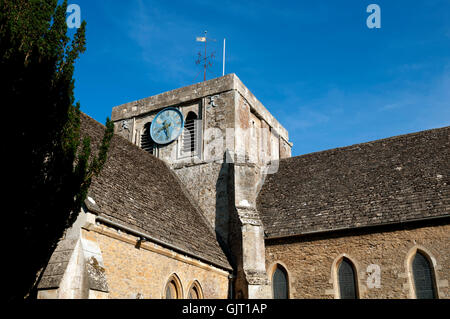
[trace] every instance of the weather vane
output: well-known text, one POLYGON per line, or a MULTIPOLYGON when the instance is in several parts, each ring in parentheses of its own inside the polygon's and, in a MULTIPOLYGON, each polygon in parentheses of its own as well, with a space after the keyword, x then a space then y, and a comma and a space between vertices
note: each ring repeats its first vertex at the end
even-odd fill
POLYGON ((198 65, 203 64, 204 74, 204 81, 206 81, 206 72, 208 68, 212 66, 212 61, 215 57, 215 51, 213 51, 208 57, 207 52, 207 41, 211 41, 215 42, 217 40, 207 38, 207 31, 203 31, 205 33, 203 37, 196 37, 196 41, 199 42, 204 42, 205 45, 204 50, 204 55, 203 57, 201 51, 199 51, 197 55, 197 59, 195 63, 198 65))

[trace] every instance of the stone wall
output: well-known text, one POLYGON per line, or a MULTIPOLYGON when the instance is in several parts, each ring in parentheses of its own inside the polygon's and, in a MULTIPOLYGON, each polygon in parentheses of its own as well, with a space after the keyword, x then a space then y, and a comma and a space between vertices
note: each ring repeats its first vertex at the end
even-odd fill
POLYGON ((228 74, 228 75, 177 89, 166 92, 117 106, 112 109, 111 120, 115 122, 125 119, 129 119, 144 114, 172 106, 178 106, 184 103, 188 103, 194 100, 197 100, 207 96, 211 96, 216 94, 234 89, 235 78, 237 78, 235 74, 228 74))
POLYGON ((288 132, 270 113, 243 84, 235 74, 231 74, 222 77, 156 95, 148 98, 114 107, 112 113, 112 119, 115 124, 115 132, 140 147, 140 139, 145 124, 151 121, 159 111, 166 107, 176 107, 186 116, 189 111, 194 111, 201 121, 201 156, 196 160, 190 160, 180 155, 178 151, 181 138, 167 145, 158 146, 155 155, 171 164, 189 162, 206 162, 222 158, 225 148, 248 155, 252 160, 261 160, 261 153, 265 153, 270 158, 275 159, 289 157, 292 145, 288 140, 288 132), (261 132, 261 128, 268 130, 267 136, 258 136, 261 132), (233 130, 242 128, 245 132, 233 130), (257 129, 249 132, 250 127, 257 129))
POLYGON ((174 170, 193 198, 203 212, 207 220, 216 232, 225 240, 228 235, 228 195, 227 191, 228 169, 226 164, 213 162, 197 165, 187 166, 183 166, 174 170))
POLYGON ((424 251, 432 260, 436 278, 436 283, 440 298, 450 298, 449 286, 450 274, 450 225, 430 225, 418 228, 410 227, 403 227, 402 229, 367 232, 356 232, 348 235, 304 237, 266 240, 266 264, 270 281, 277 262, 283 265, 288 272, 290 292, 290 298, 335 298, 339 295, 336 280, 336 268, 340 259, 345 256, 353 262, 357 272, 359 293, 360 298, 389 298, 402 299, 414 297, 410 272, 410 260, 417 249, 424 251), (372 272, 368 266, 372 264, 379 265, 381 270, 381 288, 370 288, 367 281, 372 272))
POLYGON ((184 109, 195 104, 199 105, 201 124, 201 145, 199 155, 191 158, 179 158, 175 149, 180 142, 181 138, 167 145, 159 146, 155 155, 169 164, 203 212, 207 220, 216 232, 219 242, 227 253, 237 273, 236 286, 237 295, 246 298, 260 298, 268 296, 268 289, 264 258, 264 237, 263 226, 256 210, 256 197, 264 179, 263 170, 267 171, 266 164, 276 162, 281 157, 289 157, 291 145, 288 141, 288 133, 263 105, 243 84, 235 74, 226 76, 164 93, 138 101, 115 107, 112 113, 112 118, 116 126, 116 132, 138 145, 138 137, 133 138, 159 109, 170 106, 179 108, 186 115, 184 109), (122 129, 123 123, 133 131, 134 135, 122 129))
POLYGON ((38 299, 84 299, 93 298, 97 299, 108 298, 108 286, 107 281, 104 275, 104 268, 101 251, 97 244, 95 237, 89 236, 89 232, 83 232, 82 229, 85 225, 92 225, 94 220, 92 214, 88 214, 83 208, 71 228, 67 229, 62 239, 53 253, 38 285, 38 299))
POLYGON ((109 298, 127 299, 131 298, 158 299, 163 298, 166 285, 170 277, 175 274, 180 280, 183 298, 187 298, 189 289, 196 280, 200 286, 205 299, 214 298, 222 299, 228 297, 228 272, 167 249, 150 242, 143 242, 140 246, 136 245, 138 238, 102 225, 97 225, 89 231, 84 229, 83 236, 95 239, 102 252, 104 267, 109 288, 109 298))

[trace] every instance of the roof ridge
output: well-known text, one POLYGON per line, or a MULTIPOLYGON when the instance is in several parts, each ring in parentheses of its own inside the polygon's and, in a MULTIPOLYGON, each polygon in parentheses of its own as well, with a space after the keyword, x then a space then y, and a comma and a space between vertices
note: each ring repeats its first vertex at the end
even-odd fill
POLYGON ((206 225, 211 234, 212 235, 216 238, 218 245, 220 248, 224 253, 227 258, 228 263, 229 261, 229 252, 225 250, 222 246, 220 242, 221 239, 217 237, 217 234, 213 227, 210 224, 199 204, 196 199, 194 199, 192 195, 190 193, 185 185, 174 171, 174 170, 170 168, 169 164, 163 161, 163 162, 174 177, 178 183, 183 193, 193 207, 200 216, 206 225))
POLYGON ((331 231, 337 228, 352 229, 395 222, 402 223, 413 220, 422 220, 444 216, 450 216, 450 186, 448 179, 450 139, 450 126, 431 129, 304 155, 296 157, 282 159, 278 172, 269 176, 257 198, 257 206, 266 231, 270 238, 322 231, 331 231))
MULTIPOLYGON (((208 249, 210 252, 206 254, 192 243, 180 247, 200 259, 210 259, 228 269, 230 266, 229 258, 220 244, 210 225, 205 219, 203 212, 199 210, 199 206, 185 188, 184 185, 175 173, 165 161, 147 152, 125 138, 117 134, 114 134, 115 143, 111 145, 111 149, 108 153, 108 158, 114 162, 118 162, 118 158, 114 149, 124 153, 127 157, 126 161, 131 163, 134 168, 143 165, 151 170, 150 166, 159 167, 160 169, 164 166, 164 174, 172 177, 170 183, 176 183, 170 186, 174 188, 178 198, 186 203, 187 211, 191 212, 192 218, 197 221, 198 226, 192 228, 192 232, 205 236, 209 239, 208 249), (133 158, 140 158, 134 162, 133 158)), ((126 225, 139 229, 146 232, 160 240, 165 241, 169 238, 166 233, 156 233, 154 228, 151 232, 148 223, 147 217, 139 215, 139 208, 133 213, 122 214, 122 208, 119 207, 120 214, 116 214, 106 207, 97 203, 101 214, 120 221, 126 225), (137 223, 128 219, 129 217, 136 218, 137 223)), ((82 113, 85 121, 90 124, 93 132, 97 129, 96 142, 101 138, 99 130, 104 130, 105 126, 84 113, 82 113)), ((95 195, 99 192, 102 194, 111 190, 111 184, 106 190, 97 185, 91 190, 95 195)), ((167 242, 171 244, 178 245, 183 238, 178 236, 167 242)), ((127 196, 132 196, 132 200, 136 199, 139 203, 139 198, 132 194, 129 195, 125 189, 127 196)), ((146 182, 140 186, 148 189, 149 183, 146 182)), ((177 206, 172 206, 172 214, 174 209, 182 209, 177 206)), ((113 170, 117 170, 117 166, 113 170)))
MULTIPOLYGON (((157 157, 149 153, 127 139, 122 136, 118 134, 114 133, 113 137, 119 138, 123 141, 124 141, 136 149, 143 154, 146 154, 143 156, 150 156, 155 159, 165 164, 167 163, 157 157)), ((104 128, 106 128, 106 126, 96 120, 88 115, 82 112, 88 118, 104 128)))
POLYGON ((351 149, 356 147, 376 143, 380 143, 384 141, 389 141, 399 139, 403 137, 410 137, 425 133, 428 133, 434 131, 443 131, 446 129, 450 129, 450 125, 442 127, 430 129, 409 133, 402 134, 384 138, 369 141, 360 143, 353 144, 345 146, 337 147, 313 152, 285 158, 280 159, 280 161, 285 161, 302 157, 306 157, 312 155, 316 155, 321 153, 325 153, 334 151, 351 149))

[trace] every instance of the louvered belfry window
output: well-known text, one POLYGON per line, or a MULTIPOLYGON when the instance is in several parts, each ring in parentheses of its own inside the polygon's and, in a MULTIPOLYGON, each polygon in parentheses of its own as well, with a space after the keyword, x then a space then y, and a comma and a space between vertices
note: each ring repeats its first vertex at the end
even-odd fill
POLYGON ((182 150, 181 150, 183 155, 191 155, 189 156, 195 155, 196 145, 196 135, 195 124, 197 119, 197 115, 193 112, 189 112, 186 118, 182 137, 182 150))
POLYGON ((432 299, 436 298, 432 269, 428 260, 424 255, 419 252, 417 252, 413 259, 412 266, 416 298, 419 299, 432 299))
POLYGON ((278 265, 273 275, 272 281, 273 289, 273 295, 274 299, 288 299, 288 280, 286 271, 279 265, 278 265))
POLYGON ((155 144, 150 135, 150 130, 151 122, 150 122, 146 124, 145 124, 142 132, 141 139, 141 148, 151 154, 154 154, 155 144))
POLYGON ((340 293, 340 299, 357 299, 356 288, 355 274, 354 269, 351 263, 348 259, 344 258, 339 265, 338 272, 338 278, 340 293))

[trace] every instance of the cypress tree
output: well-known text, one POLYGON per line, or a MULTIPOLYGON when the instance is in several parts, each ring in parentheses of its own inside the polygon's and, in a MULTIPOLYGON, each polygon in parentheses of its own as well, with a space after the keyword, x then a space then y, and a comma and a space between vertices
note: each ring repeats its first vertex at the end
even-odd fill
POLYGON ((21 246, 12 248, 20 252, 21 266, 13 262, 11 272, 8 276, 10 300, 20 300, 33 297, 40 273, 41 274, 64 231, 72 225, 84 202, 92 177, 99 173, 106 160, 109 144, 113 134, 113 124, 107 117, 105 134, 97 154, 91 154, 90 142, 88 138, 82 138, 80 132, 80 103, 75 103, 74 92, 74 65, 79 55, 85 51, 86 41, 85 37, 86 25, 85 20, 72 37, 68 36, 66 20, 67 0, 58 6, 58 0, 0 0, 0 84, 3 101, 8 101, 6 107, 10 109, 16 118, 11 139, 15 146, 8 169, 16 174, 7 189, 13 195, 9 200, 15 199, 13 213, 17 220, 7 224, 18 236, 22 222, 24 226, 21 246))

